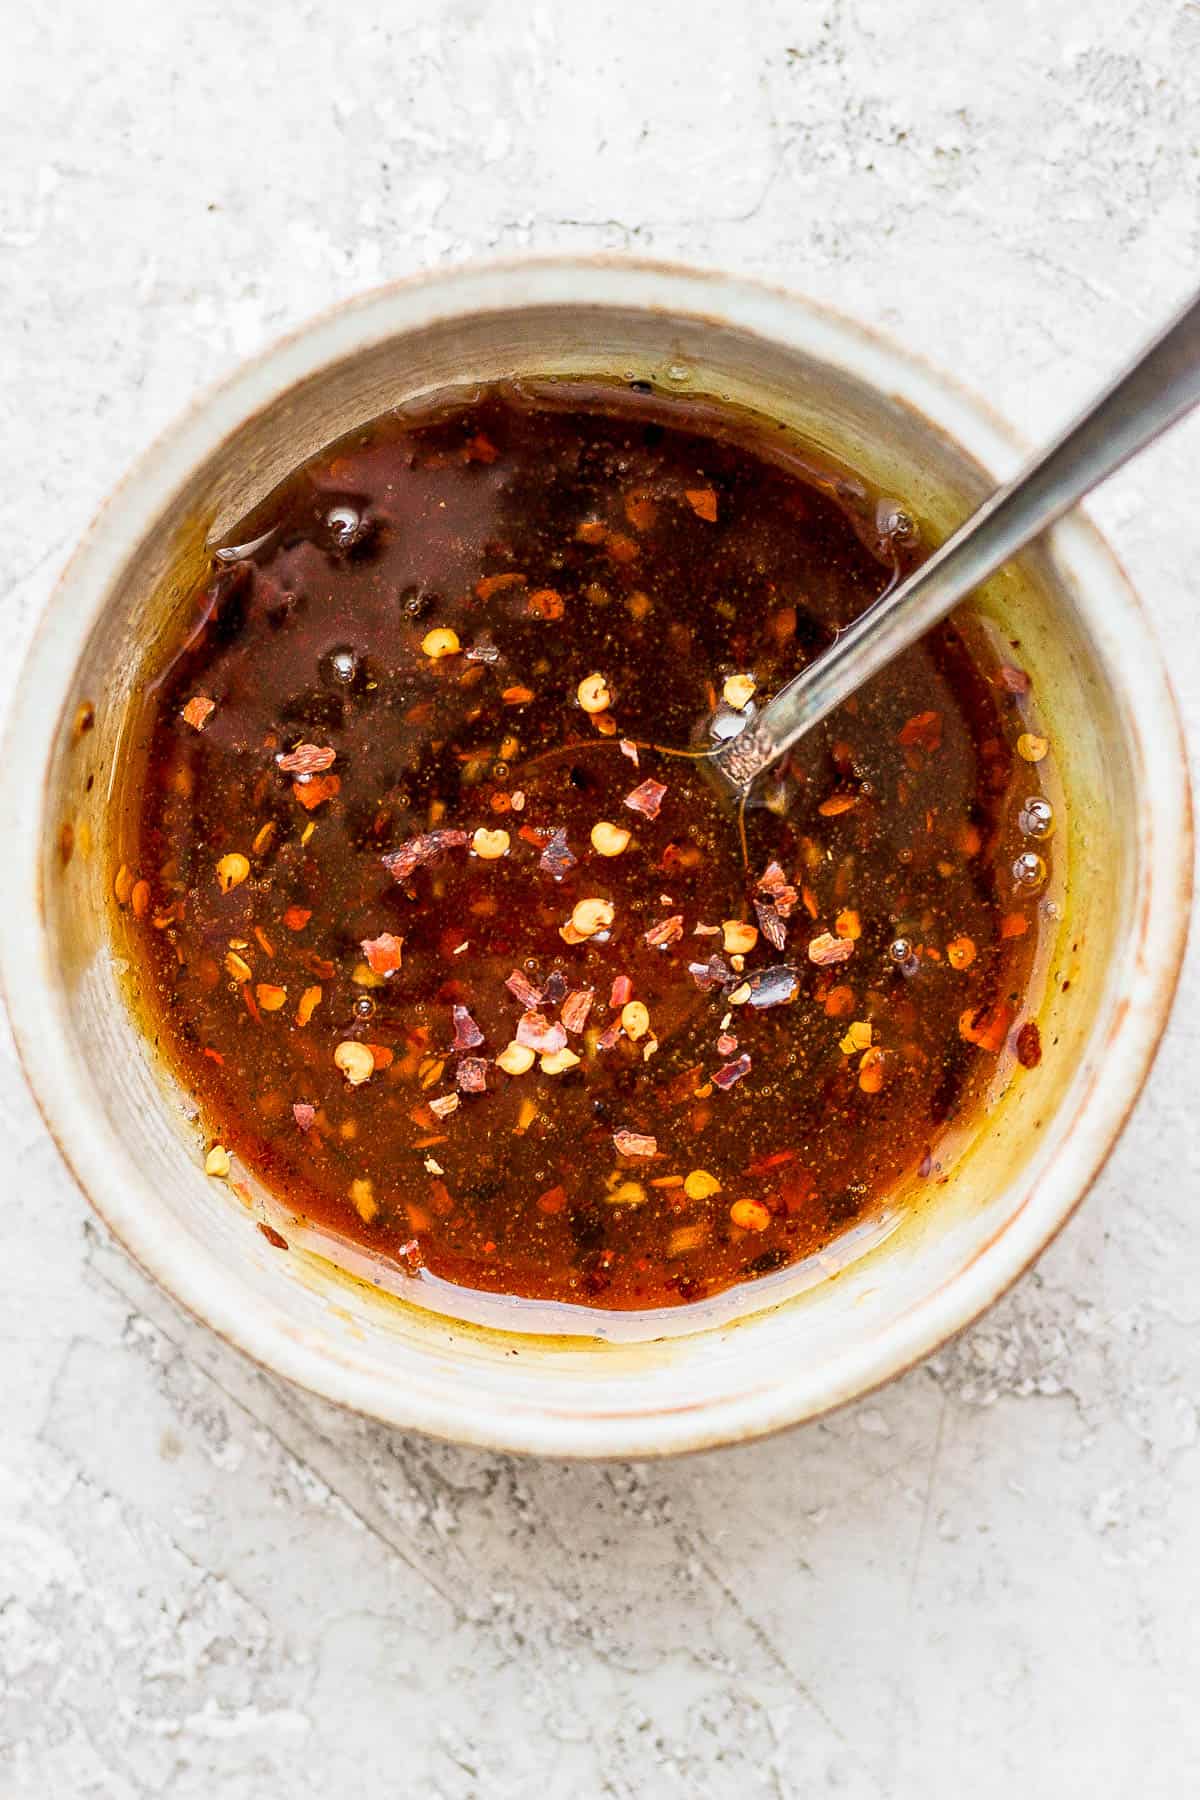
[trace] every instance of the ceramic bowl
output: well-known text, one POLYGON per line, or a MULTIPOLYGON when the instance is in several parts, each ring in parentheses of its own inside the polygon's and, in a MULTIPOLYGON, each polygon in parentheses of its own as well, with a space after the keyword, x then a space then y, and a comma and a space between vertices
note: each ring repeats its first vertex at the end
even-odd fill
POLYGON ((988 409, 887 341, 799 298, 728 276, 599 257, 460 269, 370 292, 300 329, 209 393, 142 458, 97 517, 49 603, 18 687, 4 763, 3 978, 20 1054, 46 1120, 83 1190, 139 1263, 198 1317, 265 1366, 324 1396, 387 1422, 466 1442, 561 1457, 644 1456, 736 1442, 822 1413, 902 1371, 973 1319, 1028 1266, 1078 1205, 1128 1117, 1166 1019, 1186 934, 1191 863, 1189 793, 1178 715, 1145 614, 1109 548, 1080 513, 981 591, 976 608, 1020 646, 1065 788, 1044 940, 1034 995, 1045 1055, 1036 1071, 1001 1056, 985 1114, 909 1203, 808 1266, 709 1308, 630 1323, 588 1313, 559 1336, 502 1330, 427 1310, 349 1273, 347 1260, 251 1187, 205 1179, 194 1118, 132 1019, 119 929, 107 890, 114 781, 140 681, 203 569, 204 544, 318 447, 392 406, 448 386, 506 377, 647 379, 668 391, 711 395, 770 416, 906 502, 933 538, 944 534, 1022 460, 1020 446, 988 409), (254 1225, 281 1212, 291 1248, 281 1252, 254 1225))

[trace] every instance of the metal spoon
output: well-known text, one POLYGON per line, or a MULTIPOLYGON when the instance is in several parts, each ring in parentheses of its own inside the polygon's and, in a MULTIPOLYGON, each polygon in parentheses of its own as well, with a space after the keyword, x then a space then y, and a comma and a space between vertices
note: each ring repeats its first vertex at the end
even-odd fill
POLYGON ((932 557, 890 593, 873 604, 809 667, 789 682, 741 732, 712 754, 711 761, 744 796, 753 781, 787 752, 800 737, 936 623, 978 585, 1111 474, 1200 402, 1200 297, 1198 293, 1116 381, 1012 481, 992 495, 932 557))

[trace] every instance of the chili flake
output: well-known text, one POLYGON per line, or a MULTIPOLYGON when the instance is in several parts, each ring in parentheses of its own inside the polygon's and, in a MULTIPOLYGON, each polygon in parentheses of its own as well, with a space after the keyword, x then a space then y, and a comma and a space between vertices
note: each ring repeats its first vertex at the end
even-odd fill
POLYGON ((181 710, 181 717, 197 731, 202 730, 215 709, 216 702, 204 695, 194 695, 181 710))
POLYGON ((303 741, 290 752, 277 754, 275 760, 280 772, 286 774, 309 775, 322 772, 330 768, 336 760, 336 752, 333 748, 317 746, 303 741))
POLYGON ((361 940, 361 946, 371 972, 379 976, 389 976, 401 968, 403 939, 388 932, 383 932, 377 938, 361 940))
POLYGON ((657 1140, 654 1136, 639 1133, 625 1129, 619 1129, 612 1134, 613 1143, 619 1153, 626 1156, 650 1158, 656 1156, 658 1152, 657 1140))
POLYGON ((667 785, 648 777, 646 780, 624 797, 624 805, 650 819, 657 818, 664 797, 667 791, 667 785))
POLYGON ((486 1078, 487 1064, 484 1059, 472 1057, 462 1057, 458 1063, 456 1069, 456 1080, 458 1088, 463 1092, 476 1093, 486 1091, 486 1078))

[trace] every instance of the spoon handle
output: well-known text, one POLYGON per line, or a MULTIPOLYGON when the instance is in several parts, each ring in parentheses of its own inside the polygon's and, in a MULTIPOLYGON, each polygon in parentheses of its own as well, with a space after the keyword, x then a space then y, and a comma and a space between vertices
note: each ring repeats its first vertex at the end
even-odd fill
POLYGON ((744 789, 814 725, 936 623, 977 586, 1090 491, 1200 402, 1200 297, 1198 293, 1116 381, 1014 479, 994 493, 917 571, 860 615, 815 662, 779 691, 761 713, 714 759, 736 785, 744 789))

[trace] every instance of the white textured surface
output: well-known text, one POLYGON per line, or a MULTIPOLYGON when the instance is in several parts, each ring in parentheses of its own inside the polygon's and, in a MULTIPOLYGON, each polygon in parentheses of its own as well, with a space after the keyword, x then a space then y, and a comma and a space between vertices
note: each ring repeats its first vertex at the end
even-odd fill
MULTIPOLYGON (((1196 1580, 1200 1562, 1199 958, 1193 954, 1167 1043, 1131 1128, 1085 1209, 1015 1294, 931 1365, 823 1424, 747 1450, 647 1468, 541 1466, 390 1435, 266 1378, 177 1311, 94 1225, 40 1127, 7 1048, 0 1056, 5 1198, 0 1214, 0 1796, 274 1800, 305 1795, 859 1797, 1181 1796, 1200 1781, 1196 1580)), ((311 311, 375 281, 463 255, 537 248, 623 247, 761 271, 874 320, 964 378, 1032 436, 1049 430, 1197 279, 1200 14, 1196 0, 1008 0, 650 1, 402 0, 389 7, 48 0, 6 12, 0 87, 0 693, 64 555, 124 463, 207 381, 311 311)), ((1155 610, 1193 729, 1200 723, 1200 529, 1195 422, 1114 483, 1093 508, 1155 610)))

